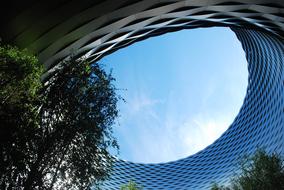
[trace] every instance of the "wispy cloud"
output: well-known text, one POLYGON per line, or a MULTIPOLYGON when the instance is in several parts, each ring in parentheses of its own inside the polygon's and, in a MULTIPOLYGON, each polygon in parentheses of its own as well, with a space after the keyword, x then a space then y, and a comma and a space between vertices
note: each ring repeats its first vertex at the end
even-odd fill
MULTIPOLYGON (((121 157, 125 157, 136 162, 151 163, 167 162, 191 155, 203 149, 219 137, 227 128, 232 123, 235 112, 225 114, 211 113, 211 111, 206 110, 206 102, 203 102, 204 108, 193 114, 183 113, 184 109, 178 111, 175 104, 176 99, 169 97, 167 100, 166 105, 164 100, 155 99, 147 95, 147 91, 140 90, 132 99, 129 99, 127 107, 127 113, 125 116, 122 127, 119 132, 124 133, 123 137, 125 144, 131 152, 122 152, 122 154, 129 154, 121 157), (163 112, 158 113, 155 107, 164 105, 165 109, 163 112)), ((214 88, 212 88, 210 95, 214 93, 214 88)), ((206 99, 210 98, 210 96, 206 96, 206 99)))
POLYGON ((221 135, 231 123, 238 112, 241 105, 245 92, 243 88, 247 83, 247 79, 243 80, 247 75, 244 53, 239 43, 231 31, 227 33, 222 30, 216 29, 214 37, 206 33, 201 37, 199 31, 196 36, 192 33, 185 38, 178 34, 171 42, 167 37, 166 40, 157 41, 148 47, 144 46, 136 52, 133 50, 124 52, 119 62, 119 56, 115 56, 115 63, 120 62, 118 69, 120 74, 120 81, 124 81, 119 86, 128 89, 124 96, 126 103, 120 107, 121 112, 120 124, 117 128, 118 141, 121 146, 121 157, 125 159, 137 162, 163 162, 170 161, 188 156, 195 153, 209 145, 221 135), (190 48, 190 44, 196 41, 198 37, 203 40, 198 40, 198 44, 203 43, 207 52, 206 56, 197 52, 196 44, 190 48), (161 51, 163 49, 171 51, 165 51, 160 58, 155 50, 161 51), (239 49, 230 50, 233 44, 239 45, 239 49), (177 50, 172 45, 179 41, 177 50), (130 59, 131 55, 138 55, 134 59, 130 59), (218 38, 222 32, 222 39, 218 38), (147 54, 147 61, 143 60, 147 54), (219 46, 224 46, 220 51, 219 46), (232 41, 228 40, 231 35, 232 41))
POLYGON ((229 116, 228 119, 222 117, 216 118, 212 118, 199 114, 189 119, 183 123, 177 121, 175 122, 168 122, 176 119, 174 118, 169 119, 163 122, 159 121, 154 118, 147 120, 143 122, 134 127, 138 128, 139 134, 130 140, 129 145, 131 148, 131 155, 127 155, 137 162, 149 163, 153 163, 166 162, 174 160, 177 158, 183 158, 187 156, 191 155, 201 150, 210 144, 220 136, 226 129, 230 125, 229 116))
POLYGON ((145 92, 141 92, 143 93, 138 93, 131 99, 128 102, 129 110, 130 108, 131 112, 139 112, 146 108, 149 108, 156 105, 157 104, 162 103, 162 100, 158 99, 154 99, 149 97, 145 92))
POLYGON ((179 137, 181 141, 183 146, 181 147, 183 151, 189 155, 193 154, 203 149, 207 146, 211 144, 229 127, 231 121, 230 119, 234 116, 230 115, 213 117, 208 117, 208 116, 201 113, 196 115, 191 119, 190 119, 184 123, 179 127, 179 131, 178 136, 179 137))

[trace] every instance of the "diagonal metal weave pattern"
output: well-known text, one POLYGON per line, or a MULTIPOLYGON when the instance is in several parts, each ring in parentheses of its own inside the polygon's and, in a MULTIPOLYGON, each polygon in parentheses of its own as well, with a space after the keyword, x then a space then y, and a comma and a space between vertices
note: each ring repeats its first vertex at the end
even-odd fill
POLYGON ((200 27, 221 26, 235 26, 255 28, 267 31, 282 37, 284 36, 284 2, 280 0, 238 0, 231 1, 229 0, 80 0, 55 0, 43 1, 27 0, 21 3, 15 0, 10 0, 11 6, 5 14, 3 24, 3 28, 0 34, 4 41, 16 43, 19 47, 24 47, 37 54, 48 70, 51 70, 58 62, 67 57, 72 53, 78 54, 80 56, 85 56, 94 61, 98 60, 103 56, 136 41, 167 32, 200 27))
POLYGON ((145 189, 209 189, 212 182, 227 183, 236 170, 235 166, 240 156, 245 153, 250 154, 254 152, 257 147, 264 147, 270 152, 277 152, 284 155, 284 36, 284 0, 278 0, 142 0, 55 0, 45 1, 27 0, 23 3, 10 1, 14 11, 9 11, 3 19, 0 35, 3 41, 15 43, 20 47, 24 47, 37 54, 47 69, 46 77, 54 71, 61 60, 68 58, 71 52, 79 57, 84 56, 90 60, 95 61, 112 52, 140 40, 174 31, 199 27, 226 26, 231 28, 241 43, 245 52, 248 63, 249 76, 247 92, 243 105, 239 113, 226 132, 212 144, 198 153, 183 159, 167 163, 155 164, 141 164, 120 160, 116 161, 111 178, 103 184, 103 189, 119 189, 120 185, 126 183, 131 179, 143 185, 145 189))
POLYGON ((284 46, 283 41, 262 32, 246 29, 232 28, 240 41, 246 53, 248 64, 249 76, 247 92, 243 105, 238 115, 229 128, 221 137, 208 147, 198 153, 183 159, 173 162, 157 164, 140 164, 117 160, 114 170, 110 180, 105 183, 104 189, 119 189, 119 185, 127 183, 129 180, 133 180, 143 185, 147 189, 209 189, 214 181, 223 184, 227 183, 237 170, 237 166, 241 155, 254 153, 257 147, 265 147, 268 152, 277 152, 284 155, 284 116, 283 112, 284 106, 284 72, 283 68, 284 64, 284 46))

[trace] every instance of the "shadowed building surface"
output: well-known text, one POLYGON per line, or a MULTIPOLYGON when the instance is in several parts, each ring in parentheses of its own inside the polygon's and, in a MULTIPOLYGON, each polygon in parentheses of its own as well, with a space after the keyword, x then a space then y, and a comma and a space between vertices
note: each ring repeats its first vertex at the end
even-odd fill
POLYGON ((247 92, 243 105, 239 113, 226 132, 212 144, 200 152, 181 160, 158 164, 141 164, 118 160, 116 162, 110 179, 104 183, 104 189, 117 189, 131 179, 144 186, 145 189, 208 189, 213 181, 220 183, 227 183, 234 171, 239 157, 245 153, 251 154, 259 147, 265 147, 268 152, 277 152, 284 155, 284 67, 284 2, 279 0, 274 1, 262 0, 240 0, 236 1, 214 0, 210 1, 202 0, 177 1, 173 0, 157 1, 149 0, 139 1, 135 0, 105 1, 78 0, 68 1, 27 1, 25 6, 14 2, 14 9, 3 17, 3 26, 0 34, 4 42, 11 42, 21 47, 25 47, 37 54, 47 69, 46 77, 55 71, 60 61, 67 58, 71 53, 79 57, 83 56, 93 61, 97 61, 102 57, 118 49, 140 40, 168 32, 199 27, 222 26, 230 26, 240 41, 246 54, 248 65, 249 76, 247 92))

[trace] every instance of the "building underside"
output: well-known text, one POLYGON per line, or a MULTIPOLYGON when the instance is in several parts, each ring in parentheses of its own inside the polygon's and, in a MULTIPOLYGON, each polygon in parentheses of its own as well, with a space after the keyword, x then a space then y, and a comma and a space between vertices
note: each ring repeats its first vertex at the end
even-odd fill
POLYGON ((88 59, 92 61, 97 61, 108 54, 133 43, 154 36, 183 29, 218 26, 230 27, 241 43, 247 57, 249 75, 247 93, 239 113, 227 130, 222 136, 209 146, 195 154, 183 159, 167 163, 153 164, 144 164, 134 163, 117 159, 110 179, 103 184, 103 189, 119 189, 120 185, 132 180, 142 185, 146 189, 208 189, 213 182, 227 184, 234 173, 240 156, 244 154, 251 154, 259 147, 263 147, 269 152, 277 152, 284 155, 284 35, 284 1, 280 0, 189 0, 99 0, 54 0, 44 1, 28 0, 24 2, 11 0, 1 13, 2 24, 0 34, 3 42, 14 44, 22 48, 26 48, 37 55, 46 68, 46 72, 42 79, 46 79, 59 69, 60 61, 69 58, 70 54, 88 59))

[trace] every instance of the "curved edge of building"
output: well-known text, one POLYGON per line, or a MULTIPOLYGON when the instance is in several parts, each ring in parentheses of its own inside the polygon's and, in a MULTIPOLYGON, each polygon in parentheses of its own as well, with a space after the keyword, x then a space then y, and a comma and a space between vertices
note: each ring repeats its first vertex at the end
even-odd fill
POLYGON ((247 93, 242 107, 239 113, 229 128, 220 138, 203 150, 189 157, 173 162, 158 164, 139 164, 118 160, 115 165, 110 179, 104 183, 103 189, 118 189, 122 184, 126 184, 129 180, 133 180, 147 189, 209 189, 214 181, 223 184, 227 184, 232 176, 237 172, 237 166, 241 155, 254 153, 257 148, 265 148, 269 153, 276 152, 284 156, 284 117, 283 113, 284 105, 284 74, 283 70, 284 62, 284 45, 283 41, 266 33, 248 29, 232 28, 238 38, 241 42, 247 58, 249 75, 247 93))
POLYGON ((236 0, 232 1, 228 0, 123 0, 116 1, 110 0, 53 0, 45 1, 27 0, 23 2, 10 0, 11 10, 1 12, 2 25, 0 35, 3 41, 13 43, 38 55, 40 60, 45 65, 47 72, 44 78, 53 73, 62 60, 67 59, 70 53, 74 53, 79 57, 84 57, 92 61, 96 61, 110 53, 140 40, 174 31, 201 27, 222 26, 231 27, 240 41, 246 54, 248 65, 249 75, 247 93, 241 110, 229 128, 220 138, 203 150, 189 157, 173 162, 158 164, 138 164, 120 160, 116 161, 111 178, 103 184, 103 189, 119 189, 120 185, 132 180, 143 185, 145 189, 208 189, 213 181, 226 184, 236 170, 236 164, 240 156, 245 153, 250 154, 254 152, 257 147, 263 147, 269 152, 277 152, 284 155, 284 73, 283 69, 284 61, 284 2, 280 0, 236 0))

